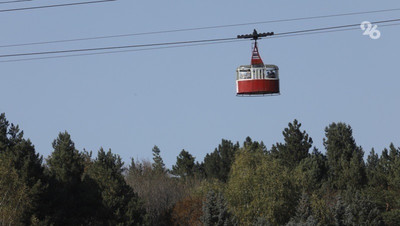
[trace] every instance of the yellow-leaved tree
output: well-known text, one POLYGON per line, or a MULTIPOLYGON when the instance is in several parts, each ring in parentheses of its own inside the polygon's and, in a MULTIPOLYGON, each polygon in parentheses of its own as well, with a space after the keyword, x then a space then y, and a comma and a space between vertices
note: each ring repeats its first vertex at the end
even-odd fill
POLYGON ((231 209, 241 225, 253 225, 259 222, 267 222, 273 225, 282 225, 289 221, 295 210, 299 195, 294 183, 293 176, 287 168, 265 151, 261 149, 254 150, 245 147, 237 153, 230 175, 226 192, 226 196, 231 209))

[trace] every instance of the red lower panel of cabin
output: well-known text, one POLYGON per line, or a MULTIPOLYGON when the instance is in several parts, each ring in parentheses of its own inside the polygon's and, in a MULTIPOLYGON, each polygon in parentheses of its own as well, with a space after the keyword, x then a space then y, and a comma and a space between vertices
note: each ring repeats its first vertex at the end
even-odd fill
POLYGON ((270 94, 279 93, 279 81, 278 79, 274 80, 259 79, 255 80, 238 80, 237 83, 237 94, 241 94, 246 95, 246 94, 250 95, 263 94, 270 94))

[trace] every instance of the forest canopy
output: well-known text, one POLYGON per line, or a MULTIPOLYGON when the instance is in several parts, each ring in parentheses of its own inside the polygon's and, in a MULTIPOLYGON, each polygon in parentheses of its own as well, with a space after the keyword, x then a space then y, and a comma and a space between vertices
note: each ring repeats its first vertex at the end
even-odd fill
POLYGON ((176 158, 176 162, 170 170, 165 166, 160 148, 155 145, 151 151, 153 155, 152 161, 132 159, 126 166, 120 156, 112 151, 101 148, 96 152, 76 149, 69 133, 65 131, 59 133, 52 142, 53 152, 44 159, 18 126, 8 122, 3 112, 0 116, 0 225, 400 225, 400 148, 392 144, 377 154, 373 148, 366 157, 363 148, 356 143, 351 126, 343 122, 331 123, 325 127, 324 150, 319 150, 313 146, 313 140, 301 127, 301 123, 295 120, 282 130, 283 142, 268 147, 261 141, 253 141, 249 136, 241 143, 223 139, 220 144, 200 161, 187 150, 182 150, 176 158))

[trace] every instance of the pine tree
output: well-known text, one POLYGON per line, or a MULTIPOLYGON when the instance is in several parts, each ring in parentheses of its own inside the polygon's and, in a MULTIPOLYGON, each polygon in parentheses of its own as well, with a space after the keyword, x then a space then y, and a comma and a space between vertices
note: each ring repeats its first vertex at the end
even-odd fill
POLYGON ((283 134, 285 143, 278 143, 271 148, 271 153, 274 157, 279 159, 284 165, 290 168, 296 167, 300 162, 300 161, 309 156, 309 150, 311 147, 313 142, 312 140, 305 131, 300 131, 301 124, 295 119, 293 122, 288 124, 288 128, 285 128, 282 134, 283 134))
POLYGON ((97 209, 102 207, 97 204, 97 197, 93 198, 92 195, 96 196, 97 186, 90 183, 91 187, 83 180, 84 164, 84 159, 82 155, 76 148, 68 132, 59 133, 58 137, 53 141, 53 148, 54 150, 47 160, 48 170, 48 174, 51 179, 48 196, 47 211, 47 220, 56 225, 74 225, 89 224, 95 222, 97 209))
POLYGON ((27 224, 29 224, 31 218, 41 215, 40 203, 44 193, 46 180, 44 173, 44 169, 42 165, 42 158, 39 154, 35 152, 35 148, 29 139, 27 140, 23 138, 24 133, 20 130, 18 125, 10 124, 7 120, 3 112, 0 116, 0 158, 9 159, 10 161, 10 166, 17 175, 18 180, 27 188, 27 192, 31 205, 25 207, 27 208, 20 209, 22 221, 27 224))
POLYGON ((128 186, 123 175, 123 163, 120 156, 113 154, 110 149, 107 153, 101 148, 98 153, 97 157, 88 171, 87 174, 93 181, 97 183, 101 192, 101 198, 103 207, 100 219, 101 224, 106 225, 141 225, 144 223, 145 215, 145 211, 141 203, 138 198, 137 194, 135 194, 131 187, 128 186))
POLYGON ((303 190, 310 193, 322 187, 327 179, 328 173, 328 168, 326 156, 320 152, 315 148, 312 154, 308 157, 302 160, 296 168, 295 171, 299 184, 303 190))
POLYGON ((400 225, 400 163, 400 148, 397 148, 391 143, 388 150, 385 148, 382 152, 380 160, 381 167, 383 172, 386 177, 387 185, 387 189, 383 192, 385 193, 384 200, 384 205, 385 211, 383 215, 384 220, 387 225, 400 225))
POLYGON ((368 197, 363 195, 358 191, 355 192, 351 191, 349 195, 351 196, 350 200, 346 204, 345 212, 343 221, 345 225, 382 225, 382 218, 380 212, 375 204, 368 197))
POLYGON ((219 180, 223 182, 227 181, 231 166, 234 160, 234 156, 239 148, 239 144, 237 143, 234 145, 231 141, 223 139, 220 145, 211 153, 206 155, 204 159, 204 168, 207 178, 214 178, 219 180))
POLYGON ((346 205, 343 201, 341 196, 337 196, 337 200, 335 206, 333 207, 334 209, 333 214, 334 212, 334 217, 335 225, 338 226, 344 226, 345 224, 345 217, 346 205))
POLYGON ((331 123, 325 130, 324 147, 325 145, 329 167, 329 181, 332 188, 343 190, 349 188, 361 189, 366 183, 365 165, 363 159, 363 151, 361 147, 357 146, 353 137, 351 127, 343 123, 331 123))
POLYGON ((297 207, 296 210, 295 216, 291 218, 292 219, 288 222, 287 226, 295 226, 293 225, 300 226, 314 226, 318 225, 318 222, 314 217, 312 213, 312 209, 309 197, 306 193, 303 193, 300 199, 297 207))
POLYGON ((172 174, 179 176, 182 178, 192 177, 194 175, 195 171, 195 157, 194 157, 188 152, 183 149, 179 155, 178 155, 176 164, 172 166, 172 174))
POLYGON ((11 157, 1 153, 0 158, 0 225, 23 225, 24 216, 24 212, 33 204, 33 200, 29 198, 29 189, 17 172, 13 165, 11 157))
POLYGON ((222 194, 220 193, 216 193, 213 191, 209 191, 208 193, 205 201, 202 208, 203 210, 203 215, 201 218, 202 223, 205 225, 210 226, 208 225, 215 226, 226 226, 233 225, 233 223, 232 216, 228 210, 227 204, 222 194))
POLYGON ((152 166, 155 172, 160 173, 164 173, 165 171, 165 165, 162 158, 160 154, 160 149, 155 145, 152 150, 153 154, 153 162, 152 166))
POLYGON ((380 165, 379 158, 378 154, 376 154, 374 149, 373 148, 367 158, 366 169, 366 173, 368 181, 369 186, 372 187, 384 186, 386 189, 387 185, 387 181, 384 181, 385 177, 382 173, 380 165))

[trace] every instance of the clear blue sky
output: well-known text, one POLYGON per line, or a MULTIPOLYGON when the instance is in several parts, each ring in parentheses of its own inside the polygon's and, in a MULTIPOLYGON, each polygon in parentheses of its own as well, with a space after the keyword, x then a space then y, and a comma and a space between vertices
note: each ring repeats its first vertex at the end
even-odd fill
MULTIPOLYGON (((237 66, 250 63, 251 41, 225 44, 90 56, 5 63, 1 63, 0 112, 5 112, 9 121, 20 125, 39 153, 46 157, 52 152, 51 144, 60 131, 67 130, 72 136, 77 148, 96 151, 101 147, 110 148, 128 163, 130 158, 152 159, 151 150, 154 145, 160 146, 162 156, 168 168, 175 163, 176 157, 182 149, 189 151, 200 161, 219 144, 222 138, 243 142, 246 136, 265 143, 268 147, 283 140, 282 131, 292 119, 298 119, 314 141, 315 146, 323 151, 324 128, 332 122, 345 122, 352 126, 356 141, 368 154, 373 146, 379 152, 392 142, 399 147, 400 109, 399 44, 400 26, 378 28, 383 35, 379 40, 373 40, 363 35, 361 30, 266 40, 260 41, 259 48, 264 62, 279 65, 281 78, 281 96, 243 99, 235 96, 235 70, 237 66)), ((400 7, 400 3, 394 0, 382 1, 368 0, 346 1, 264 1, 215 0, 191 1, 143 1, 122 0, 105 4, 0 13, 1 27, 0 45, 63 39, 231 24, 309 16, 384 9, 400 7)), ((47 50, 151 43, 216 38, 234 37, 238 34, 249 33, 255 28, 262 32, 281 32, 389 19, 400 17, 398 12, 260 25, 100 40, 13 48, 0 48, 1 54, 47 50)), ((0 5, 0 9, 55 3, 50 1, 35 0, 30 3, 6 4, 0 5)))

